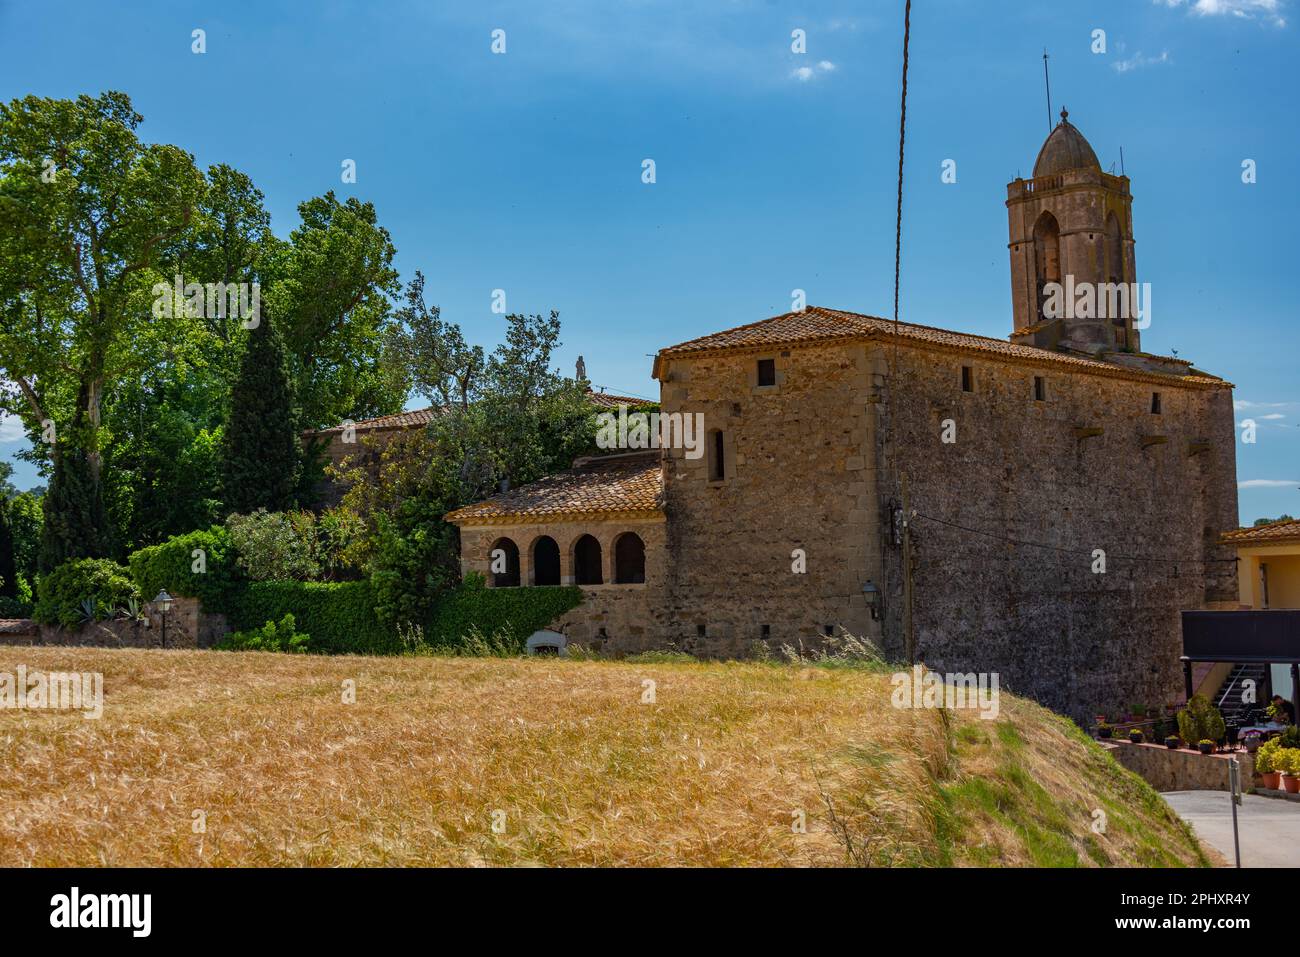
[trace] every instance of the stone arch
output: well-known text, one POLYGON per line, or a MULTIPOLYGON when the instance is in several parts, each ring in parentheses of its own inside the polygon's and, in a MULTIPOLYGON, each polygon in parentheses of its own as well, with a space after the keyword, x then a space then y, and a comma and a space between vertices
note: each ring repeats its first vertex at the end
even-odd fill
POLYGON ((489 570, 492 587, 516 587, 520 585, 520 558, 518 546, 510 537, 501 537, 494 542, 489 550, 489 570), (503 555, 497 554, 499 549, 503 555))
POLYGON ((572 552, 574 583, 580 585, 596 585, 603 584, 602 549, 600 542, 591 534, 583 534, 573 543, 572 552))
POLYGON ((1060 250, 1060 228, 1056 218, 1050 211, 1045 211, 1038 217, 1033 229, 1033 236, 1035 256, 1035 269, 1039 322, 1048 317, 1044 314, 1044 304, 1047 298, 1045 288, 1048 283, 1058 283, 1062 281, 1060 250))
POLYGON ((615 539, 613 548, 614 568, 614 582, 620 584, 640 584, 645 582, 645 543, 637 533, 629 531, 621 534, 615 539))
POLYGON ((541 535, 532 543, 531 550, 533 577, 532 584, 538 586, 557 586, 561 584, 561 573, 560 550, 555 540, 550 535, 541 535))

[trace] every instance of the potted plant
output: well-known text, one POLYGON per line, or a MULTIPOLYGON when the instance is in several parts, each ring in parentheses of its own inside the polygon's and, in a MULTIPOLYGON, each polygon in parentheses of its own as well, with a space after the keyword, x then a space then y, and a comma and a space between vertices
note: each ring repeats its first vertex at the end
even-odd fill
POLYGON ((1167 748, 1171 750, 1178 749, 1181 743, 1181 739, 1176 735, 1171 734, 1165 737, 1164 742, 1167 748))
POLYGON ((1216 748, 1216 742, 1207 738, 1205 739, 1201 739, 1198 743, 1198 749, 1202 755, 1209 755, 1213 754, 1216 748))
POLYGON ((1103 721, 1097 725, 1097 734, 1100 739, 1110 739, 1113 734, 1113 727, 1103 721))
POLYGON ((1277 765, 1282 769, 1281 782, 1282 788, 1288 793, 1300 793, 1300 749, 1290 748, 1280 748, 1276 757, 1277 765))
POLYGON ((1241 741, 1247 753, 1254 755, 1260 746, 1260 735, 1257 733, 1248 733, 1241 741))
POLYGON ((1140 729, 1134 728, 1129 731, 1128 736, 1131 743, 1138 744, 1143 742, 1144 737, 1143 733, 1140 729))
POLYGON ((1277 754, 1280 748, 1276 740, 1270 740, 1260 745, 1255 755, 1255 770, 1260 776, 1262 780, 1262 786, 1267 789, 1276 790, 1280 788, 1281 771, 1277 763, 1277 754))
POLYGON ((1200 742, 1207 739, 1212 743, 1216 743, 1224 739, 1226 732, 1226 725, 1221 714, 1204 695, 1196 694, 1188 702, 1187 707, 1178 713, 1177 717, 1180 736, 1183 740, 1190 742, 1200 742))

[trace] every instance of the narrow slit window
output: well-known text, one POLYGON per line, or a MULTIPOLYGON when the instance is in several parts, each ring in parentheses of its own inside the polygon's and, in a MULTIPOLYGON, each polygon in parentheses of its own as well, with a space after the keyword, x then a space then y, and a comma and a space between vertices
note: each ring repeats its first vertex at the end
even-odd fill
POLYGON ((1043 376, 1034 376, 1034 399, 1037 401, 1045 401, 1045 381, 1043 376))
POLYGON ((775 366, 775 359, 767 358, 769 359, 759 359, 757 365, 757 383, 759 387, 774 386, 776 383, 775 366))
POLYGON ((696 629, 697 637, 704 638, 706 635, 706 626, 703 624, 697 624, 696 629))
POLYGON ((763 624, 761 627, 761 636, 763 639, 767 639, 771 637, 771 628, 770 624, 763 624))
POLYGON ((961 366, 961 386, 963 392, 973 392, 973 369, 969 366, 961 366))
POLYGON ((709 475, 710 481, 721 482, 725 477, 725 454, 724 433, 718 429, 710 435, 710 448, 709 475))
POLYGON ((1158 392, 1153 392, 1151 399, 1151 412, 1154 414, 1161 414, 1161 394, 1158 392))

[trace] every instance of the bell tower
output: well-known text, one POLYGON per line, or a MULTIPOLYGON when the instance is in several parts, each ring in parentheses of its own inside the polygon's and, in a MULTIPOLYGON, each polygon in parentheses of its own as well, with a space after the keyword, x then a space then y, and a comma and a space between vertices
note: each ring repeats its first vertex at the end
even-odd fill
POLYGON ((1137 317, 1136 286, 1129 178, 1104 173, 1091 146, 1062 109, 1060 121, 1041 147, 1030 180, 1018 178, 1008 185, 1009 242, 1014 322, 1012 341, 1047 348, 1064 349, 1096 355, 1106 352, 1140 352, 1139 332, 1133 325, 1137 317))

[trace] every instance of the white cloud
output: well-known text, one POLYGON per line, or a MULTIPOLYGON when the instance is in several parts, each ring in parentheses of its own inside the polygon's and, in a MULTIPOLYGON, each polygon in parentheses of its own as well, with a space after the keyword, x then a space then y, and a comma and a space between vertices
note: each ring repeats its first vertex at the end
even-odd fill
POLYGON ((1270 488, 1277 488, 1300 487, 1300 480, 1282 480, 1255 479, 1238 482, 1238 489, 1270 488))
POLYGON ((1234 409, 1239 411, 1251 409, 1281 409, 1294 407, 1298 404, 1294 402, 1258 402, 1247 400, 1234 400, 1234 409))
POLYGON ((27 436, 20 421, 17 417, 4 413, 0 413, 0 443, 15 442, 23 439, 27 436))
POLYGON ((1119 73, 1125 73, 1145 67, 1167 64, 1171 62, 1168 51, 1163 51, 1157 56, 1148 56, 1138 50, 1133 56, 1113 62, 1112 68, 1119 73))
POLYGON ((837 68, 836 64, 828 60, 821 60, 813 67, 804 66, 796 68, 791 72, 790 76, 800 82, 806 82, 814 78, 820 73, 829 73, 835 71, 837 68))
POLYGON ((1286 20, 1282 13, 1284 6, 1283 0, 1155 0, 1156 4, 1172 8, 1187 6, 1190 12, 1198 16, 1209 17, 1229 15, 1241 19, 1253 19, 1260 18, 1279 28, 1286 26, 1286 20))
POLYGON ((1279 413, 1270 413, 1259 417, 1263 420, 1278 420, 1286 418, 1285 414, 1279 413))

